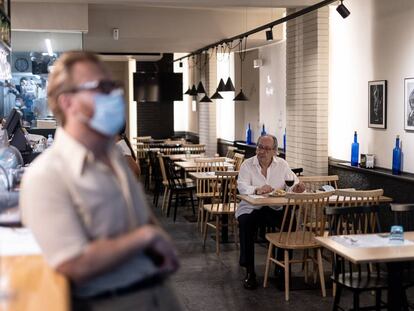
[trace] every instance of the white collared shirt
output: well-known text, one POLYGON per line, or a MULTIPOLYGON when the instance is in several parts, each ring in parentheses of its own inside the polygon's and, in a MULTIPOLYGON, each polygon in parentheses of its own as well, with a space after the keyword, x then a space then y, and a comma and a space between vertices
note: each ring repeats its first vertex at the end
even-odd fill
MULTIPOLYGON (((296 185, 299 181, 295 174, 291 170, 288 164, 285 160, 278 157, 274 157, 272 162, 267 171, 267 178, 261 172, 261 168, 256 155, 255 157, 250 158, 243 162, 238 177, 238 187, 239 193, 249 195, 254 194, 256 188, 268 185, 275 189, 285 189, 285 177, 289 174, 294 174, 295 182, 296 185)), ((262 208, 260 207, 255 207, 242 200, 236 212, 236 218, 244 214, 250 214, 253 210, 262 208)))
MULTIPOLYGON (((67 261, 80 255, 91 241, 120 236, 138 227, 148 223, 150 212, 146 202, 144 192, 114 143, 109 144, 108 154, 113 170, 95 158, 91 151, 81 144, 62 129, 57 129, 54 144, 34 161, 23 177, 21 189, 20 206, 24 223, 33 233, 45 257, 51 266, 55 268, 67 261)), ((138 252, 127 260, 110 270, 74 287, 74 294, 78 296, 90 296, 116 288, 121 288, 155 274, 157 270, 151 260, 142 252, 138 252)))

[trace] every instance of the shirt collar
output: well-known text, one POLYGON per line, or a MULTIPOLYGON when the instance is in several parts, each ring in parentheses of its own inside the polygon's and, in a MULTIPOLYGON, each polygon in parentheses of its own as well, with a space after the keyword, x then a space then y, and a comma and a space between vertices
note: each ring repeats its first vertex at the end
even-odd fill
MULTIPOLYGON (((56 131, 54 143, 51 148, 54 148, 61 156, 65 158, 67 164, 69 169, 77 175, 81 176, 87 163, 95 163, 95 157, 93 153, 87 148, 70 135, 62 128, 58 128, 56 131)), ((115 155, 115 145, 110 143, 109 156, 111 160, 115 155)))
MULTIPOLYGON (((257 156, 258 155, 254 156, 253 163, 255 165, 260 167, 259 161, 258 160, 257 156)), ((272 162, 270 166, 272 166, 278 163, 278 160, 276 156, 274 156, 272 162)))

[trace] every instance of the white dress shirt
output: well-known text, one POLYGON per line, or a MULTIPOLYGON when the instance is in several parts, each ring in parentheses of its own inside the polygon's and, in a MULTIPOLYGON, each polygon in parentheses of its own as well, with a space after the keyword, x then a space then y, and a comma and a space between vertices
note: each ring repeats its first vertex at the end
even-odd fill
MULTIPOLYGON (((254 157, 247 159, 242 165, 238 177, 238 189, 240 194, 250 195, 254 193, 256 188, 268 185, 275 189, 285 189, 285 177, 289 174, 293 174, 295 181, 296 185, 299 181, 295 174, 293 173, 288 164, 284 159, 278 157, 274 157, 272 162, 267 171, 267 178, 261 172, 261 167, 256 155, 254 157)), ((253 210, 262 208, 260 207, 255 207, 242 200, 236 212, 236 218, 244 214, 250 214, 253 210)))

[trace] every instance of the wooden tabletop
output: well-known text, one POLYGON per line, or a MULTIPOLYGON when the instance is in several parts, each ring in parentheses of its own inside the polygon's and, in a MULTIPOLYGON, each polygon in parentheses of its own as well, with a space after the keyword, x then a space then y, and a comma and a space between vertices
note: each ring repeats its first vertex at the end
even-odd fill
POLYGON ((183 154, 174 154, 172 155, 165 155, 165 157, 169 157, 172 161, 189 161, 196 158, 205 157, 205 155, 201 154, 189 154, 191 155, 183 154))
MULTIPOLYGON (((249 195, 238 195, 237 197, 253 206, 281 206, 286 205, 288 201, 284 196, 280 197, 272 197, 268 195, 262 195, 258 197, 253 197, 249 195)), ((388 203, 392 202, 392 198, 384 196, 380 196, 380 203, 388 203)), ((337 199, 337 195, 334 195, 329 198, 330 203, 336 203, 337 199)))
MULTIPOLYGON (((334 237, 319 237, 315 238, 319 244, 333 252, 338 254, 343 257, 356 264, 375 262, 393 262, 414 260, 414 245, 395 245, 384 247, 356 247, 348 246, 333 240, 334 237)), ((404 232, 404 238, 411 241, 414 241, 414 232, 404 232)), ((346 237, 353 237, 353 234, 346 237)))
POLYGON ((0 300, 0 310, 19 311, 41 311, 45 310, 66 311, 70 311, 70 294, 69 285, 66 279, 51 269, 42 256, 38 255, 33 255, 29 256, 2 256, 0 259, 0 278, 7 280, 8 286, 1 286, 0 291, 7 297, 0 300))
MULTIPOLYGON (((203 172, 190 172, 189 174, 191 178, 202 180, 215 179, 218 177, 215 174, 215 172, 207 172, 209 173, 203 172)), ((222 176, 222 178, 226 178, 224 177, 222 176)))

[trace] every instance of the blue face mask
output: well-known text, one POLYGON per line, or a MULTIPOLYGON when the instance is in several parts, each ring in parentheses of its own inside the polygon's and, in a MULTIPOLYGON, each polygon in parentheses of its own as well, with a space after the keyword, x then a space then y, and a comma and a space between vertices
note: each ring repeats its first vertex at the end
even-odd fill
POLYGON ((125 103, 122 90, 115 90, 108 94, 96 94, 94 97, 95 108, 93 117, 89 121, 89 126, 93 129, 102 134, 106 136, 115 136, 121 129, 124 125, 125 121, 125 103))

